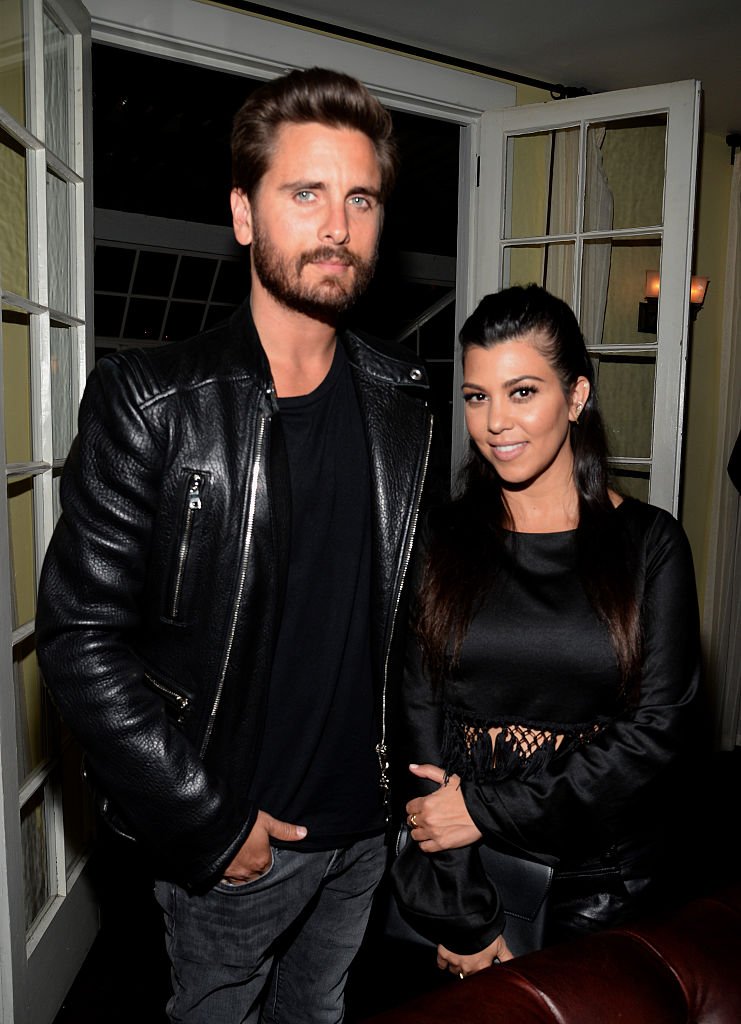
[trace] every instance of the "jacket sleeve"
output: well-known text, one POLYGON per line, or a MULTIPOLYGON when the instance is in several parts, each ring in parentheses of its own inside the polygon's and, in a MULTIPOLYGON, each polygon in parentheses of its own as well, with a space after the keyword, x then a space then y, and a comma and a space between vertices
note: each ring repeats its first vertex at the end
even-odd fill
MULTIPOLYGON (((475 953, 489 945, 504 929, 504 912, 495 888, 484 871, 478 852, 478 844, 434 854, 423 853, 416 842, 408 841, 391 867, 391 880, 401 914, 414 929, 430 940, 460 954, 475 953)), ((401 722, 400 738, 403 758, 406 762, 441 764, 442 704, 423 668, 417 641, 412 635, 408 640, 399 715, 401 722)), ((433 792, 437 787, 434 783, 416 778, 407 771, 404 787, 407 799, 433 792)))
POLYGON ((574 840, 586 833, 608 843, 633 833, 636 820, 651 823, 652 817, 659 818, 678 778, 677 769, 693 749, 702 749, 705 739, 705 708, 700 696, 700 648, 695 582, 689 543, 677 522, 667 513, 654 509, 655 514, 643 537, 645 574, 641 610, 643 638, 643 668, 637 707, 608 724, 593 740, 555 757, 546 771, 527 780, 463 781, 466 805, 484 837, 495 843, 498 837, 506 837, 524 850, 547 852, 560 856, 572 852, 574 840))
POLYGON ((143 598, 160 485, 167 456, 166 439, 137 394, 137 374, 124 360, 104 358, 90 376, 80 409, 79 430, 63 472, 61 495, 63 511, 46 556, 41 576, 37 616, 37 651, 44 679, 62 716, 85 751, 97 786, 113 803, 126 828, 152 852, 158 870, 186 885, 205 886, 220 878, 252 826, 256 813, 230 797, 226 784, 210 775, 194 747, 167 715, 162 699, 144 684, 144 668, 137 655, 136 638, 141 635, 143 598))

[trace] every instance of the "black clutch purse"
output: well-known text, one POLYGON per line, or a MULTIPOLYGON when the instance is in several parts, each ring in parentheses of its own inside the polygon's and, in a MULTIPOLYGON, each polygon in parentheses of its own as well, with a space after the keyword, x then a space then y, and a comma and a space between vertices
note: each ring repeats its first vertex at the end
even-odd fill
MULTIPOLYGON (((542 948, 544 943, 547 907, 554 871, 551 865, 500 851, 480 842, 477 850, 481 865, 491 885, 496 889, 504 911, 505 923, 503 934, 513 955, 518 956, 542 948)), ((437 944, 431 937, 426 937, 413 927, 414 914, 406 912, 406 908, 397 899, 393 889, 405 891, 405 876, 424 867, 423 854, 409 856, 415 851, 404 849, 412 842, 405 824, 400 828, 397 838, 394 862, 391 869, 392 884, 388 893, 385 917, 385 933, 390 939, 434 948, 437 944)))

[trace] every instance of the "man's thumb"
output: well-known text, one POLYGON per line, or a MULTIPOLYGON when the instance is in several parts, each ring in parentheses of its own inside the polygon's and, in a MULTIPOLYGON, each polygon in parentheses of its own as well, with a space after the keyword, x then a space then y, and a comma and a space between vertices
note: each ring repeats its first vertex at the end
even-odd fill
POLYGON ((286 841, 296 841, 305 838, 307 834, 307 829, 303 826, 291 824, 271 817, 267 829, 270 836, 286 841))

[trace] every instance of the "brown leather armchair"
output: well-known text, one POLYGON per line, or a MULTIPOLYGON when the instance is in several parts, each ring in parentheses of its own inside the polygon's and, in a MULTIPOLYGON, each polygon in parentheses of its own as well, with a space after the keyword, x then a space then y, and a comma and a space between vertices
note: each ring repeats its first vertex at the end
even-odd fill
POLYGON ((461 981, 457 980, 367 1020, 367 1024, 509 1024, 677 1024, 741 1024, 741 884, 729 886, 716 895, 699 898, 674 911, 533 953, 461 981))

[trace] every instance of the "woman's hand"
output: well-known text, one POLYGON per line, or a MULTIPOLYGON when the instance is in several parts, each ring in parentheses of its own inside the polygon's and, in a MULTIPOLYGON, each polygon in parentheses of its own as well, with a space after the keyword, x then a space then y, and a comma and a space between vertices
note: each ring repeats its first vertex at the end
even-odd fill
POLYGON ((407 819, 412 829, 411 836, 418 843, 422 851, 429 853, 468 846, 481 838, 481 833, 469 815, 460 786, 460 777, 452 774, 446 782, 443 768, 429 764, 421 765, 412 764, 408 767, 415 776, 438 783, 440 788, 430 795, 413 799, 406 804, 407 819))
POLYGON ((463 979, 469 975, 490 967, 495 960, 502 962, 514 958, 503 936, 499 935, 489 946, 477 953, 468 955, 457 954, 439 945, 437 951, 437 966, 442 970, 447 970, 463 979))

